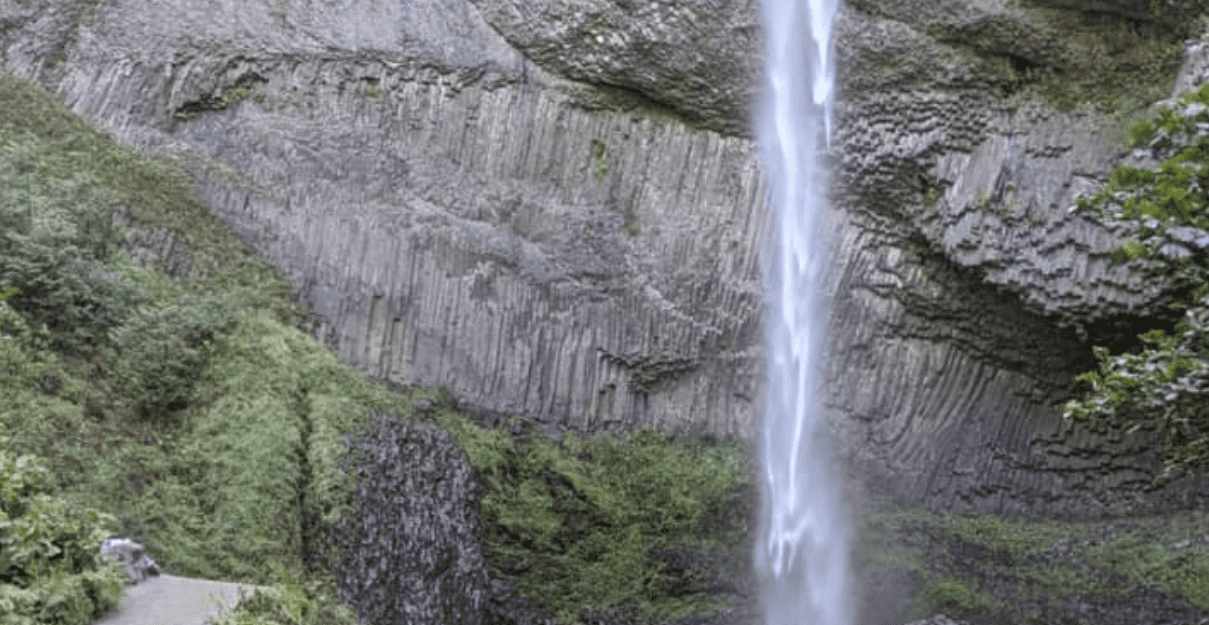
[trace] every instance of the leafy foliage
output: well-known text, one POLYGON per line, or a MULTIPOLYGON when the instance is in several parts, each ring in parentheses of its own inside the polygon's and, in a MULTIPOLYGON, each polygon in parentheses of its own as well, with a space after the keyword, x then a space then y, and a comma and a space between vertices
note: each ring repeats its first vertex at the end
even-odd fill
POLYGON ((208 211, 186 172, 184 157, 152 160, 118 144, 74 114, 64 105, 32 84, 0 73, 0 145, 21 137, 30 137, 37 174, 48 180, 70 180, 79 176, 108 191, 115 202, 141 225, 168 228, 181 244, 180 249, 189 256, 198 287, 220 292, 243 290, 246 296, 255 298, 255 305, 272 311, 290 322, 298 322, 303 311, 293 302, 290 288, 271 266, 251 253, 245 244, 208 211))
POLYGON ((230 330, 234 321, 230 303, 216 297, 185 294, 157 307, 145 306, 116 332, 116 346, 121 354, 118 363, 118 370, 127 390, 127 395, 143 418, 163 419, 172 412, 185 408, 191 398, 198 375, 208 362, 215 338, 230 330))
POLYGON ((1174 107, 1161 108, 1155 118, 1138 123, 1129 134, 1137 147, 1148 150, 1159 163, 1155 168, 1117 167, 1101 192, 1080 199, 1077 208, 1102 220, 1125 224, 1133 234, 1112 257, 1118 262, 1131 264, 1174 294, 1173 309, 1183 313, 1174 331, 1153 328, 1141 336, 1143 347, 1135 353, 1113 354, 1101 347, 1095 350, 1101 369, 1078 377, 1092 387, 1087 398, 1067 404, 1065 416, 1075 419, 1108 418, 1128 429, 1155 428, 1163 435, 1170 471, 1209 462, 1209 131, 1209 84, 1180 98, 1174 107))
POLYGON ((3 158, 0 192, 3 243, 0 272, 14 275, 0 290, 0 332, 0 423, 9 426, 14 448, 43 454, 64 499, 113 513, 117 530, 142 542, 169 571, 187 574, 266 582, 269 561, 303 570, 306 550, 322 550, 314 535, 341 513, 347 484, 338 467, 345 437, 371 408, 393 409, 397 400, 389 391, 363 378, 294 326, 301 317, 284 281, 209 215, 177 164, 149 160, 119 146, 29 84, 0 75, 0 154, 3 158), (141 228, 148 224, 171 229, 201 271, 191 272, 192 281, 174 279, 122 259, 111 214, 121 205, 141 228), (89 324, 63 327, 89 333, 74 344, 59 340, 63 301, 87 313, 89 324), (53 287, 83 296, 29 299, 42 274, 53 287), (138 296, 125 300, 104 299, 111 282, 138 296), (64 271, 38 259, 65 257, 77 263, 64 271), (17 255, 29 270, 16 277, 8 259, 17 255))
POLYGON ((94 510, 77 508, 52 495, 53 481, 43 462, 34 456, 15 453, 7 449, 7 440, 0 436, 0 611, 5 623, 59 625, 86 625, 117 603, 124 580, 116 569, 101 562, 97 546, 106 535, 106 524, 110 519, 94 510))
POLYGON ((304 580, 280 566, 272 567, 275 583, 259 588, 249 595, 244 596, 233 611, 215 620, 213 625, 358 625, 358 620, 354 613, 335 598, 336 593, 331 579, 321 577, 304 580))
MULTIPOLYGON (((301 313, 283 280, 208 215, 177 162, 152 162, 118 146, 29 84, 0 75, 0 143, 10 172, 0 179, 0 202, 16 207, 3 213, 8 255, 30 237, 48 259, 68 252, 83 265, 73 275, 108 278, 64 283, 69 292, 93 294, 68 304, 109 307, 80 327, 87 335, 60 334, 58 312, 25 305, 31 282, 23 277, 0 289, 0 424, 10 428, 12 449, 43 455, 36 495, 21 494, 22 502, 51 497, 46 518, 75 518, 89 507, 107 512, 110 530, 139 540, 169 573, 278 584, 229 616, 229 623, 264 624, 346 623, 329 585, 313 585, 328 557, 321 537, 349 506, 350 476, 341 469, 347 443, 371 410, 410 414, 423 389, 401 395, 366 379, 300 330, 301 313), (152 267, 133 266, 116 247, 123 234, 106 220, 118 206, 129 212, 137 228, 149 225, 170 229, 201 270, 169 278, 152 267)), ((639 433, 628 440, 567 438, 559 443, 479 428, 452 409, 442 416, 493 488, 483 513, 493 565, 541 604, 553 603, 566 621, 596 611, 639 609, 650 618, 697 613, 709 607, 704 568, 680 560, 709 559, 745 545, 748 474, 741 446, 673 443, 654 433, 639 433)), ((0 585, 0 614, 35 614, 28 623, 81 623, 82 597, 109 597, 102 568, 64 576, 38 568, 40 577, 28 586, 0 585)), ((28 274, 49 270, 44 262, 28 274)))
MULTIPOLYGON (((97 459, 96 478, 86 497, 114 508, 120 524, 155 552, 164 568, 178 573, 265 583, 270 580, 269 562, 302 569, 308 558, 323 562, 321 528, 337 520, 346 501, 348 482, 338 463, 346 450, 342 436, 354 431, 365 415, 373 409, 396 409, 399 401, 387 389, 368 381, 304 333, 261 311, 217 306, 201 318, 222 321, 225 331, 215 331, 205 349, 205 365, 192 372, 197 382, 188 406, 173 421, 181 426, 154 446, 135 440, 113 441, 104 457, 97 459)), ((206 299, 193 300, 203 312, 206 299)))

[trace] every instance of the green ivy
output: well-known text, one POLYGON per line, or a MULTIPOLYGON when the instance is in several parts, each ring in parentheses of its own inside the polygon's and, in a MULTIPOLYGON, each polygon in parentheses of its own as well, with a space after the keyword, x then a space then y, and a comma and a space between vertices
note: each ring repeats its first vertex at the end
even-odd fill
POLYGON ((1209 131, 1209 83, 1133 127, 1130 135, 1136 149, 1148 151, 1159 163, 1153 168, 1116 167, 1102 191, 1079 199, 1077 209, 1102 221, 1125 224, 1132 234, 1112 255, 1114 262, 1127 264, 1162 286, 1175 300, 1171 308, 1181 316, 1174 330, 1150 329, 1141 335, 1141 349, 1117 355, 1102 347, 1094 349, 1101 368, 1077 377, 1091 387, 1087 397, 1067 404, 1064 415, 1077 420, 1108 419, 1128 430, 1155 429, 1162 437, 1169 471, 1193 467, 1209 461, 1209 131))

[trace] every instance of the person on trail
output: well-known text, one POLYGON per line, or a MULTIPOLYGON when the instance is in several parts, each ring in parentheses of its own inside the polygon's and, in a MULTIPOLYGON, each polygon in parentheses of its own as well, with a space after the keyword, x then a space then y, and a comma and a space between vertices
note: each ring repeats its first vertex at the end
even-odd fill
POLYGON ((100 547, 102 557, 121 566, 127 576, 135 584, 145 579, 148 575, 157 576, 161 573, 157 563, 146 554, 143 545, 127 538, 119 538, 115 537, 104 540, 100 547))

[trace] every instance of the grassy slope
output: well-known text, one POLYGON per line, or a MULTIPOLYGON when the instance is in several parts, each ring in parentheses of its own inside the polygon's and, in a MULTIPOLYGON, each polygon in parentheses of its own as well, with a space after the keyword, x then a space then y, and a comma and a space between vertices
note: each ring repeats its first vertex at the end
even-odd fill
POLYGON ((212 302, 224 317, 221 330, 199 344, 201 370, 187 373, 198 381, 185 406, 158 407, 151 415, 140 409, 130 387, 123 350, 147 338, 138 333, 165 329, 152 323, 136 327, 128 346, 118 341, 86 357, 56 353, 35 342, 28 347, 42 369, 33 388, 10 378, 0 403, 15 446, 47 457, 65 495, 117 516, 117 531, 135 535, 147 542, 168 569, 185 574, 267 581, 271 563, 295 569, 303 549, 302 504, 316 517, 340 507, 339 433, 350 431, 369 409, 405 409, 405 401, 357 374, 295 327, 303 310, 291 301, 286 283, 207 213, 185 175, 168 163, 151 161, 117 145, 34 87, 10 77, 0 77, 0 141, 18 141, 35 146, 38 177, 48 180, 81 178, 110 191, 138 223, 169 227, 190 249, 194 265, 215 268, 198 280, 183 283, 116 257, 112 267, 144 294, 139 315, 171 319, 174 310, 203 314, 189 302, 212 302), (303 486, 302 466, 310 472, 303 486))

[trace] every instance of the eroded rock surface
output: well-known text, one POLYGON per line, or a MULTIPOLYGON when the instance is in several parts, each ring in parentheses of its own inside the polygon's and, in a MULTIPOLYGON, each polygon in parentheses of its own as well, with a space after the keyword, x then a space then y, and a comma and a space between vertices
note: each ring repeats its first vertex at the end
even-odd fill
MULTIPOLYGON (((397 383, 445 386, 471 406, 529 417, 549 429, 619 430, 641 425, 751 437, 756 420, 760 360, 758 247, 767 223, 756 151, 747 131, 759 56, 756 3, 465 0, 343 1, 28 0, 0 6, 0 56, 7 71, 39 82, 124 142, 186 164, 215 211, 284 273, 315 313, 311 329, 362 371, 397 383)), ((1073 375, 1092 367, 1091 346, 1130 341, 1132 321, 1161 311, 1163 296, 1107 261, 1119 235, 1068 211, 1077 194, 1094 188, 1123 151, 1120 125, 1086 106, 1065 112, 1028 93, 1038 78, 1076 63, 1081 50, 1062 28, 1063 20, 1147 21, 1132 2, 952 0, 857 0, 843 9, 837 41, 842 87, 833 144, 836 180, 829 402, 843 454, 867 475, 911 503, 958 511, 1094 514, 1134 512, 1192 505, 1203 495, 1178 483, 1156 486, 1157 448, 1145 432, 1123 436, 1063 422, 1059 406, 1076 392, 1073 375)), ((172 238, 151 232, 140 249, 172 251, 172 238)))

